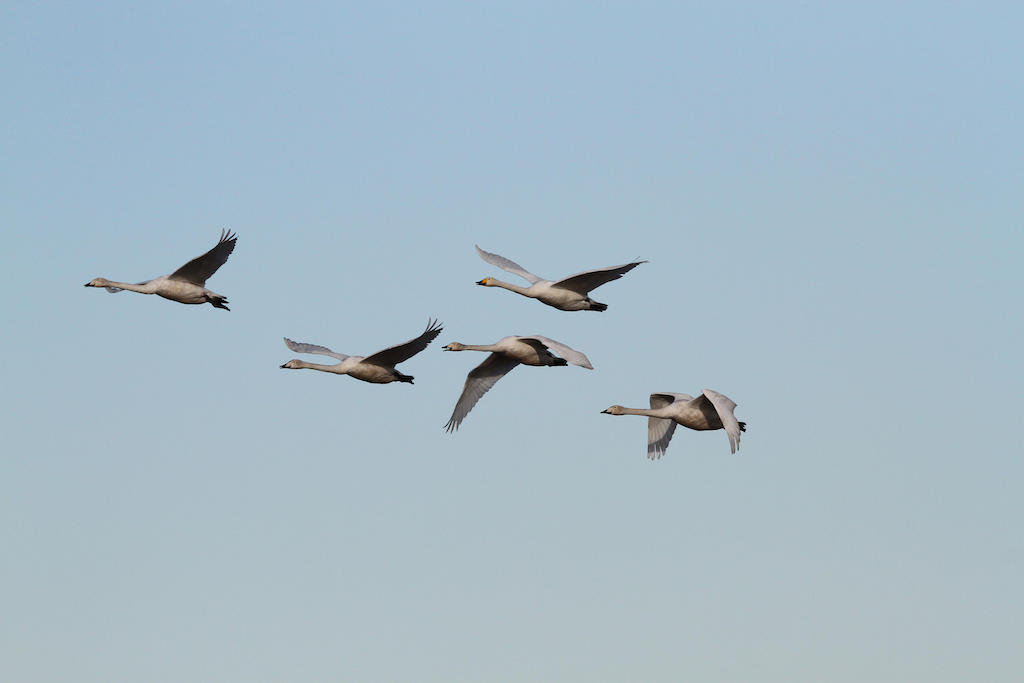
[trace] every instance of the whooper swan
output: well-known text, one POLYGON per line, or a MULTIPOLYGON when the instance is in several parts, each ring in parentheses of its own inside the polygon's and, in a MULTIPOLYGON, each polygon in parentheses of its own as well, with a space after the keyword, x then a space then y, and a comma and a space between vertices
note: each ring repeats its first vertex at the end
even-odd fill
POLYGON ((582 310, 603 311, 607 310, 607 305, 593 300, 588 296, 590 291, 602 285, 617 279, 645 261, 641 261, 578 273, 556 281, 545 280, 527 271, 514 262, 499 255, 487 252, 476 246, 476 250, 482 259, 488 263, 524 278, 531 283, 528 288, 487 277, 477 282, 478 285, 503 288, 540 301, 555 308, 566 311, 578 311, 582 310))
POLYGON ((648 415, 648 457, 653 460, 662 456, 666 451, 677 424, 695 430, 711 430, 724 429, 728 437, 732 453, 736 452, 740 442, 740 432, 745 431, 746 423, 736 421, 734 410, 737 404, 724 395, 705 388, 697 399, 685 394, 666 392, 650 394, 650 409, 635 409, 614 405, 601 412, 613 415, 648 415))
POLYGON ((457 351, 470 350, 490 352, 489 356, 468 374, 462 393, 445 428, 449 432, 457 430, 460 424, 478 401, 498 380, 519 364, 535 366, 564 366, 570 363, 588 369, 594 369, 585 355, 561 343, 540 335, 504 337, 494 344, 486 345, 468 345, 457 342, 450 343, 443 348, 447 351, 457 351), (556 351, 561 357, 554 356, 549 349, 556 351))
POLYGON ((112 281, 97 277, 83 286, 90 287, 102 287, 112 294, 125 290, 148 294, 155 294, 166 299, 186 304, 198 304, 209 303, 214 307, 229 310, 226 297, 206 288, 205 283, 226 261, 236 246, 237 235, 223 229, 217 245, 204 254, 193 259, 171 274, 135 284, 112 281))
POLYGON ((337 359, 339 363, 332 365, 315 364, 296 359, 291 360, 279 367, 286 369, 310 369, 342 375, 348 375, 360 380, 371 383, 384 384, 396 381, 412 384, 415 377, 403 374, 396 370, 395 365, 409 359, 425 349, 438 335, 443 329, 438 321, 431 319, 422 335, 405 343, 390 347, 366 357, 352 356, 334 352, 325 347, 312 344, 298 343, 284 337, 284 342, 289 349, 301 353, 328 355, 337 359))

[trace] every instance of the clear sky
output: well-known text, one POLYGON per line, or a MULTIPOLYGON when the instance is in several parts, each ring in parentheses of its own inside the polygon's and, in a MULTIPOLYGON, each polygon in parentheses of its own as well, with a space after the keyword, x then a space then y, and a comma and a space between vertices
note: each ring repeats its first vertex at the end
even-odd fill
POLYGON ((911 681, 1017 680, 1023 668, 1023 453, 1013 426, 1020 418, 1024 158, 1021 11, 1011 3, 147 3, 6 3, 0 11, 3 382, 0 493, 0 678, 10 681, 911 681), (455 435, 443 431, 467 373, 483 355, 442 353, 441 346, 536 332, 586 352, 596 368, 517 368, 482 399, 455 435), (699 392, 705 386, 732 396, 749 428, 734 456, 723 433, 678 429, 665 459, 646 460, 646 419, 600 415, 613 402, 643 408, 651 391, 699 392), (643 258, 651 261, 596 292, 607 313, 564 313, 508 292, 474 286, 485 275, 514 279, 477 258, 475 242, 547 278, 643 258), (416 383, 377 386, 321 373, 284 371, 284 336, 362 355, 416 336, 433 316, 446 326, 434 345, 401 367, 416 383), (208 285, 230 299, 232 312, 81 287, 96 276, 133 282, 168 273, 213 245, 222 227, 238 231, 238 248, 208 285))

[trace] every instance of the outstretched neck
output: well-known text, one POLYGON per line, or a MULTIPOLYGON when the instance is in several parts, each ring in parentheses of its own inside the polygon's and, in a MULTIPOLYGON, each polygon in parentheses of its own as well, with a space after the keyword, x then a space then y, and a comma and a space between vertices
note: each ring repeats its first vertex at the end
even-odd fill
POLYGON ((527 291, 529 288, 506 282, 492 278, 488 278, 488 286, 497 286, 514 292, 519 294, 528 296, 527 291))
POLYGON ((493 344, 489 345, 480 345, 462 344, 459 348, 451 350, 456 350, 460 351, 465 350, 470 350, 486 352, 494 352, 498 351, 497 347, 493 344))
POLYGON ((156 289, 152 284, 152 280, 142 283, 128 283, 112 281, 106 281, 105 284, 98 285, 107 288, 114 288, 120 290, 124 290, 147 294, 151 294, 155 293, 156 289))
POLYGON ((309 369, 338 374, 347 374, 346 370, 340 368, 341 363, 328 365, 307 362, 299 360, 296 364, 298 369, 309 369))
POLYGON ((630 408, 623 407, 621 413, 624 415, 636 415, 652 417, 661 417, 659 410, 654 409, 630 408))

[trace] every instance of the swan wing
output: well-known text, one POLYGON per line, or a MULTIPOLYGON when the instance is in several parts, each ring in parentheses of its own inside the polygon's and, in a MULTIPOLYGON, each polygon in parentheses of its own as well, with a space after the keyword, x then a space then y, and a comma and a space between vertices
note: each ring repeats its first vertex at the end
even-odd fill
POLYGON ((429 320, 425 331, 416 338, 402 344, 396 345, 377 352, 365 358, 362 362, 391 367, 401 362, 405 361, 424 350, 440 333, 443 329, 438 320, 429 320))
POLYGON ((446 431, 451 432, 456 431, 461 423, 482 396, 493 387, 495 383, 520 363, 500 353, 491 353, 482 363, 468 373, 462 393, 459 398, 449 421, 445 426, 446 431))
POLYGON ((206 280, 210 277, 225 263, 235 247, 237 239, 237 235, 228 230, 222 230, 221 236, 217 244, 206 253, 193 259, 178 269, 168 277, 171 279, 189 282, 204 287, 206 280))
POLYGON ((604 284, 620 278, 626 273, 642 263, 646 263, 648 261, 640 261, 627 264, 588 271, 575 274, 554 282, 553 286, 563 288, 585 296, 592 290, 604 284))
POLYGON ((670 392, 659 392, 650 394, 650 407, 653 409, 662 408, 677 402, 684 402, 693 400, 693 397, 687 394, 670 392))
POLYGON ((739 423, 733 414, 737 404, 726 396, 710 389, 704 389, 701 395, 710 402, 716 411, 728 436, 732 454, 739 448, 741 429, 739 423))
POLYGON ((675 431, 677 424, 674 420, 665 418, 648 417, 648 436, 647 457, 652 460, 657 459, 664 455, 675 431))
MULTIPOLYGON (((675 431, 677 424, 674 420, 666 418, 648 417, 648 459, 657 459, 664 455, 675 431)), ((688 401, 693 398, 685 394, 680 394, 669 392, 660 392, 650 394, 650 409, 657 409, 666 407, 677 401, 688 401)))
POLYGON ((330 356, 342 361, 350 357, 344 354, 334 352, 326 347, 312 344, 295 342, 285 337, 284 342, 290 350, 300 353, 316 354, 330 356))
POLYGON ((543 279, 526 270, 516 263, 502 256, 482 250, 479 246, 475 245, 477 252, 484 261, 490 264, 517 275, 527 280, 532 284, 540 281, 543 279))
POLYGON ((556 353, 570 363, 588 369, 594 369, 586 355, 566 345, 552 339, 539 335, 532 335, 528 337, 520 337, 521 340, 536 340, 556 353))

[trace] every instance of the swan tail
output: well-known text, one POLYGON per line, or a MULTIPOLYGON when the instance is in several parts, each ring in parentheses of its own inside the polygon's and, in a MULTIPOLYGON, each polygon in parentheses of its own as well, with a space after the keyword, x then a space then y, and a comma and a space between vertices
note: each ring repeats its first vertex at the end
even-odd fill
POLYGON ((210 304, 216 308, 219 308, 230 311, 227 305, 228 301, 226 297, 219 295, 206 295, 206 299, 210 304))
POLYGON ((565 366, 568 364, 565 358, 555 357, 547 364, 550 366, 556 367, 559 366, 565 366))
POLYGON ((602 312, 606 310, 609 307, 605 304, 601 303, 588 299, 589 307, 587 310, 602 312))
POLYGON ((395 370, 395 381, 408 383, 413 384, 414 377, 412 376, 403 374, 395 370))
POLYGON ((745 432, 746 430, 746 423, 744 422, 738 422, 741 432, 745 432))

